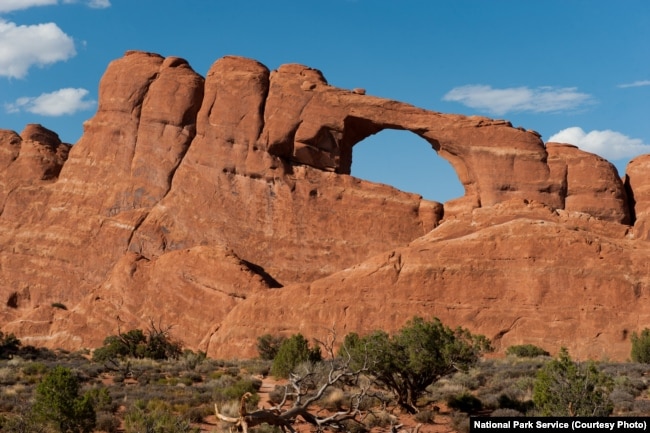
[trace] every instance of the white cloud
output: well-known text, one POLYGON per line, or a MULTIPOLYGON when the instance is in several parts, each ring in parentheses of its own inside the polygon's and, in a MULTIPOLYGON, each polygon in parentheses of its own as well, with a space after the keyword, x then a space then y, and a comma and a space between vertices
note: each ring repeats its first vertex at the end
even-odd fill
POLYGON ((587 133, 580 127, 571 127, 560 131, 549 138, 547 142, 553 142, 573 144, 583 150, 600 155, 602 157, 609 160, 617 160, 632 157, 643 154, 650 153, 650 144, 645 144, 642 139, 631 138, 619 132, 608 130, 594 130, 587 133))
POLYGON ((80 88, 65 88, 49 93, 44 93, 37 97, 23 97, 19 98, 13 103, 5 104, 5 111, 13 113, 24 111, 45 116, 57 116, 73 114, 78 111, 86 110, 91 108, 95 105, 95 101, 84 99, 89 93, 86 89, 80 88))
POLYGON ((0 0, 0 13, 26 9, 31 7, 38 6, 52 5, 57 4, 57 0, 0 0))
MULTIPOLYGON (((12 12, 12 11, 28 9, 29 8, 39 6, 55 5, 59 2, 56 0, 0 0, 0 13, 12 12)), ((89 7, 99 9, 107 8, 111 6, 110 0, 63 0, 64 4, 80 3, 80 2, 85 4, 89 7)))
POLYGON ((34 65, 43 66, 68 59, 76 55, 73 39, 62 31, 55 23, 48 23, 32 25, 17 25, 12 22, 3 21, 0 17, 0 76, 19 78, 25 77, 30 67, 34 65))
POLYGON ((88 5, 92 8, 107 8, 111 6, 111 4, 109 0, 89 0, 88 5))
POLYGON ((81 2, 92 8, 100 9, 107 8, 111 6, 110 0, 82 0, 84 1, 78 0, 64 0, 63 3, 68 4, 81 2))
POLYGON ((542 87, 535 88, 523 87, 496 89, 488 85, 465 85, 453 89, 443 96, 443 100, 457 102, 472 108, 486 111, 496 115, 502 115, 508 112, 519 112, 523 111, 538 112, 555 112, 575 109, 594 102, 593 98, 587 94, 578 92, 575 87, 568 88, 542 87))
POLYGON ((646 86, 650 86, 650 80, 639 80, 641 81, 637 81, 630 83, 618 85, 617 87, 622 88, 639 87, 646 86))

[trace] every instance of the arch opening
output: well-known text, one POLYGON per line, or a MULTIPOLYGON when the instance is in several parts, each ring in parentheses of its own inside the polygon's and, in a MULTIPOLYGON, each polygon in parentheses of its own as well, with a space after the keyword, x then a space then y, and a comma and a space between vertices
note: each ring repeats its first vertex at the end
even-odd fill
POLYGON ((350 174, 355 177, 377 183, 389 185, 403 191, 421 195, 425 199, 443 203, 464 196, 465 192, 464 188, 451 164, 439 155, 425 139, 412 132, 406 130, 384 129, 375 134, 368 136, 354 145, 352 149, 350 174))

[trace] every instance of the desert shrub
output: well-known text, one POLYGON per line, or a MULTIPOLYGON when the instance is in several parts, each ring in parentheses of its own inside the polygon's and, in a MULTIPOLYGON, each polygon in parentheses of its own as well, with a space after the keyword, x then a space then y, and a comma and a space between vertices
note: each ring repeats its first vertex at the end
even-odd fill
POLYGON ((364 418, 363 423, 368 429, 372 429, 374 427, 385 427, 389 426, 393 424, 397 421, 396 417, 385 410, 380 410, 378 411, 372 411, 364 418))
POLYGON ((242 368, 246 370, 250 374, 258 375, 266 377, 270 372, 272 364, 272 360, 266 360, 259 358, 242 361, 242 368))
POLYGON ((466 388, 471 390, 475 390, 484 384, 486 379, 484 375, 482 375, 478 369, 474 369, 466 372, 462 371, 458 372, 451 377, 451 381, 459 384, 466 388))
POLYGON ((284 396, 286 391, 285 387, 277 385, 276 385, 273 390, 269 393, 269 398, 271 402, 275 404, 279 404, 282 400, 284 396))
POLYGON ((515 358, 514 362, 507 362, 501 363, 501 365, 494 374, 493 379, 494 382, 501 382, 509 380, 517 380, 521 378, 534 377, 542 366, 544 366, 546 361, 538 358, 527 358, 521 359, 515 358))
POLYGON ((40 421, 36 419, 29 410, 25 410, 15 414, 0 416, 0 431, 3 431, 15 433, 54 433, 53 427, 45 425, 40 421))
POLYGON ((232 400, 239 400, 247 391, 254 395, 248 400, 248 405, 255 407, 259 401, 259 396, 257 393, 257 389, 256 382, 249 378, 242 378, 244 379, 239 379, 229 384, 215 387, 212 394, 212 397, 215 402, 222 402, 232 400))
POLYGON ((534 403, 529 400, 523 401, 512 397, 506 394, 501 394, 498 399, 498 405, 499 409, 509 409, 517 411, 519 413, 525 413, 533 409, 534 409, 534 403))
POLYGON ((274 426, 265 423, 256 427, 255 430, 256 433, 283 433, 283 431, 280 427, 274 426))
POLYGON ((7 413, 14 412, 16 408, 20 405, 20 397, 15 393, 14 393, 12 388, 5 388, 0 394, 0 413, 7 413))
POLYGON ((632 378, 639 379, 643 381, 648 381, 647 377, 650 372, 650 365, 633 362, 626 362, 624 363, 601 363, 599 366, 601 371, 613 377, 622 376, 632 379, 632 378))
POLYGON ((385 394, 379 390, 371 396, 367 395, 362 397, 358 404, 359 410, 364 411, 368 411, 375 410, 386 407, 393 401, 392 395, 385 394))
POLYGON ((435 411, 428 409, 425 410, 422 410, 416 414, 415 414, 414 418, 417 422, 426 424, 430 424, 434 422, 435 411))
POLYGON ((103 432, 110 433, 117 433, 121 423, 118 417, 116 417, 113 413, 107 412, 98 412, 97 416, 96 429, 103 432))
POLYGON ((451 415, 451 425, 454 431, 461 433, 469 433, 470 429, 470 418, 466 413, 462 412, 453 412, 451 415))
POLYGON ((98 387, 88 390, 85 395, 92 400, 93 407, 98 411, 112 411, 115 409, 112 398, 107 388, 103 387, 98 387))
POLYGON ((647 416, 648 413, 650 413, 650 400, 646 400, 642 399, 640 400, 635 400, 633 405, 633 409, 632 410, 634 414, 638 414, 640 415, 647 416))
POLYGON ((202 406, 194 407, 189 407, 187 411, 183 414, 190 422, 195 423, 201 423, 205 417, 209 416, 214 414, 214 408, 209 405, 204 405, 202 406))
POLYGON ((29 345, 25 346, 21 346, 18 351, 18 355, 25 360, 32 360, 32 361, 37 359, 42 360, 56 360, 57 354, 53 351, 49 349, 45 348, 39 348, 29 345))
POLYGON ((57 366, 44 377, 42 382, 36 387, 36 395, 33 407, 33 412, 36 418, 46 423, 55 425, 62 432, 91 433, 96 423, 96 416, 92 400, 89 395, 79 396, 80 383, 70 369, 62 366, 57 366))
POLYGON ((320 347, 310 347, 308 341, 300 334, 296 334, 291 337, 283 341, 279 348, 272 365, 271 372, 275 377, 288 377, 295 367, 306 361, 317 362, 322 359, 320 347))
POLYGON ((193 389, 195 390, 192 401, 197 405, 209 404, 210 408, 209 409, 213 414, 213 405, 214 401, 212 397, 212 389, 207 387, 199 386, 194 385, 193 389))
POLYGON ((631 352, 631 359, 635 362, 647 364, 650 363, 650 329, 646 328, 642 330, 640 335, 635 332, 632 333, 631 340, 632 345, 631 352))
POLYGON ((193 371, 202 363, 206 360, 207 355, 204 351, 193 352, 192 350, 186 349, 183 353, 183 363, 186 369, 193 371))
POLYGON ((123 383, 125 379, 124 375, 118 374, 114 376, 113 377, 112 379, 115 384, 123 383))
POLYGON ((416 413, 417 400, 432 383, 460 369, 466 370, 477 363, 482 353, 490 349, 489 340, 483 336, 471 334, 468 330, 461 328, 452 329, 446 326, 437 318, 427 321, 419 317, 414 317, 396 334, 391 336, 380 330, 362 338, 355 334, 345 336, 343 349, 353 357, 353 369, 365 363, 369 368, 369 372, 379 383, 394 393, 400 406, 411 413, 416 413))
POLYGON ((192 372, 194 371, 183 374, 183 377, 189 379, 191 384, 192 383, 198 383, 203 381, 203 376, 197 372, 192 372))
POLYGON ((14 356, 18 352, 21 345, 20 341, 13 333, 5 334, 0 330, 0 359, 8 359, 14 356))
POLYGON ((239 375, 241 369, 237 366, 229 366, 225 368, 224 373, 227 375, 232 376, 234 377, 239 375))
POLYGON ((505 409, 500 408, 495 410, 489 415, 492 417, 520 417, 524 415, 524 414, 514 409, 505 408, 505 409))
POLYGON ((468 388, 461 384, 456 382, 449 377, 445 377, 427 387, 426 390, 430 402, 434 402, 446 400, 449 397, 468 391, 468 388))
POLYGON ((140 358, 144 357, 144 350, 146 346, 146 338, 142 330, 136 329, 127 332, 123 334, 109 336, 105 338, 102 347, 96 349, 93 354, 93 361, 103 362, 108 360, 127 357, 140 358))
POLYGON ((514 380, 510 380, 498 386, 498 382, 492 381, 486 386, 476 391, 476 396, 482 401, 485 408, 495 409, 500 408, 513 408, 522 412, 527 412, 528 408, 533 406, 531 399, 534 382, 534 377, 529 378, 519 378, 514 380))
POLYGON ((124 419, 124 429, 125 433, 139 433, 143 432, 152 433, 200 433, 200 428, 192 427, 189 420, 175 415, 169 405, 159 400, 152 400, 147 403, 138 400, 126 413, 124 419))
POLYGON ((526 344, 522 345, 516 345, 508 347, 505 354, 518 357, 525 358, 532 358, 542 356, 550 356, 550 353, 539 347, 531 344, 526 344))
POLYGON ((470 414, 480 411, 483 407, 481 400, 471 394, 467 393, 463 393, 463 394, 452 396, 447 399, 447 403, 450 408, 453 409, 470 414))
POLYGON ((273 360, 276 356, 282 344, 287 338, 283 336, 274 336, 270 334, 265 334, 257 338, 257 349, 261 359, 266 360, 273 360))
POLYGON ((13 368, 9 367, 0 368, 0 385, 7 386, 16 384, 19 380, 17 371, 13 368))
POLYGON ((109 336, 104 341, 104 345, 93 352, 93 361, 101 362, 128 357, 131 358, 147 358, 157 360, 175 359, 182 355, 182 347, 181 343, 172 339, 169 333, 170 328, 157 327, 152 323, 150 327, 146 333, 139 329, 131 330, 125 333, 109 336))
POLYGON ((647 389, 648 385, 645 378, 634 378, 626 377, 620 378, 615 378, 615 389, 623 389, 627 391, 636 397, 640 395, 643 391, 647 389))
POLYGON ((610 377, 599 371, 593 362, 579 364, 572 361, 566 349, 562 348, 557 358, 549 362, 538 372, 533 391, 533 401, 542 416, 607 416, 612 412, 613 406, 609 398, 613 383, 610 377))
POLYGON ((615 389, 610 393, 609 397, 614 407, 617 412, 628 412, 633 410, 635 397, 632 394, 622 389, 615 389))
POLYGON ((44 363, 40 362, 27 362, 22 366, 21 370, 23 374, 29 376, 33 376, 37 375, 39 376, 45 374, 48 368, 44 363))
POLYGON ((239 415, 240 402, 236 400, 231 400, 217 405, 220 413, 232 417, 238 417, 239 415))
POLYGON ((499 399, 500 395, 496 394, 488 393, 489 394, 480 393, 475 396, 480 400, 482 404, 484 409, 495 410, 499 407, 499 399))
POLYGON ((341 423, 344 427, 343 431, 350 433, 367 433, 370 431, 364 423, 359 422, 356 420, 345 420, 341 423))
POLYGON ((157 385, 178 386, 179 384, 183 386, 191 386, 193 382, 190 377, 176 377, 173 376, 169 377, 162 377, 158 379, 155 383, 157 385))
POLYGON ((346 395, 345 391, 340 388, 332 387, 325 395, 318 404, 326 409, 333 412, 337 411, 342 410, 343 406, 350 400, 346 395))
POLYGON ((89 380, 98 378, 105 370, 105 366, 100 365, 92 362, 88 362, 88 360, 84 360, 84 361, 78 368, 79 374, 83 376, 89 380))

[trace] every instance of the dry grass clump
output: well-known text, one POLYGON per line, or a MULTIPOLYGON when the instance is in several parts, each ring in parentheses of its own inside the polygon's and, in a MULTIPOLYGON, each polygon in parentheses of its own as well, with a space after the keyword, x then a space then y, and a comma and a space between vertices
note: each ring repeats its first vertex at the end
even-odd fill
POLYGON ((16 384, 18 381, 18 374, 15 368, 8 367, 0 368, 0 385, 7 386, 16 384))
POLYGON ((418 423, 427 424, 432 424, 434 423, 435 413, 433 410, 429 409, 424 409, 426 410, 422 410, 416 414, 415 414, 414 418, 418 423))
POLYGON ((520 417, 524 415, 524 414, 514 409, 506 408, 500 408, 493 411, 490 416, 495 417, 520 417))
POLYGON ((344 405, 348 403, 348 399, 345 392, 339 388, 332 388, 324 397, 320 403, 325 409, 332 411, 338 411, 343 409, 344 405))
POLYGON ((236 400, 230 400, 217 405, 220 413, 226 416, 233 417, 239 417, 239 407, 240 403, 236 400))
POLYGON ((466 413, 462 412, 453 412, 451 415, 451 425, 454 430, 459 433, 469 433, 470 427, 470 421, 469 417, 466 413))
POLYGON ((456 383, 452 378, 443 378, 426 389, 429 394, 429 402, 445 401, 450 397, 470 391, 466 386, 460 383, 456 383))
POLYGON ((376 427, 385 427, 397 424, 397 417, 384 410, 378 410, 376 411, 370 411, 367 415, 363 420, 363 424, 369 429, 376 427))

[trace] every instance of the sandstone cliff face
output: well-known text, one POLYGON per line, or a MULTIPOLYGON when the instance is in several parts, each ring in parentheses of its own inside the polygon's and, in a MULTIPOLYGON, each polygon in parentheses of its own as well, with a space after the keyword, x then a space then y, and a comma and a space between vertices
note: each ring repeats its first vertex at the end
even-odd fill
POLYGON ((226 356, 233 346, 250 357, 255 355, 255 337, 262 332, 281 333, 289 323, 306 335, 323 335, 325 329, 336 328, 340 333, 373 331, 379 324, 388 331, 398 330, 413 314, 425 317, 436 316, 451 326, 462 325, 481 332, 491 338, 496 349, 502 351, 515 344, 533 344, 555 351, 562 345, 578 357, 627 359, 630 351, 629 334, 650 322, 650 315, 646 306, 650 296, 649 251, 634 249, 635 240, 626 239, 625 230, 618 225, 551 209, 544 205, 514 201, 475 210, 454 220, 446 221, 435 230, 403 247, 387 251, 350 268, 314 282, 287 286, 270 298, 258 292, 232 310, 210 342, 209 350, 217 356, 226 356))
POLYGON ((619 176, 616 169, 611 163, 596 155, 581 151, 576 146, 554 143, 547 143, 548 162, 553 178, 559 180, 562 190, 561 196, 565 199, 562 208, 569 211, 583 212, 604 220, 626 224, 630 224, 630 207, 622 180, 619 176))
POLYGON ((221 357, 254 356, 255 338, 265 332, 302 332, 310 338, 335 325, 340 332, 397 329, 415 314, 440 317, 444 322, 487 334, 502 350, 511 344, 534 343, 553 351, 565 344, 577 356, 628 357, 630 333, 647 325, 648 250, 646 159, 632 161, 624 184, 610 163, 569 145, 544 144, 536 133, 515 128, 505 121, 430 112, 410 105, 329 86, 321 72, 301 65, 285 65, 272 72, 254 60, 230 56, 218 60, 203 79, 183 59, 130 51, 110 64, 100 84, 98 113, 84 125, 84 136, 71 149, 43 127, 31 125, 21 134, 0 130, 0 300, 0 325, 29 343, 68 348, 93 347, 119 328, 144 327, 151 318, 175 325, 187 346, 221 357), (465 188, 465 197, 443 204, 349 176, 354 144, 386 128, 409 130, 423 138, 454 167, 465 188), (68 311, 50 307, 53 302, 65 303, 68 311))
POLYGON ((635 221, 634 226, 634 235, 639 239, 650 240, 650 179, 648 175, 650 171, 650 155, 644 155, 631 160, 627 167, 625 181, 630 199, 635 221))

